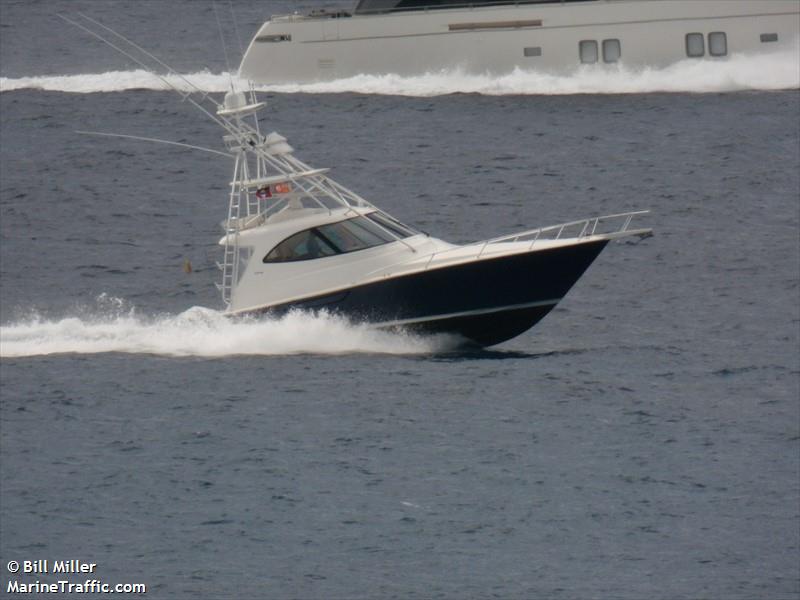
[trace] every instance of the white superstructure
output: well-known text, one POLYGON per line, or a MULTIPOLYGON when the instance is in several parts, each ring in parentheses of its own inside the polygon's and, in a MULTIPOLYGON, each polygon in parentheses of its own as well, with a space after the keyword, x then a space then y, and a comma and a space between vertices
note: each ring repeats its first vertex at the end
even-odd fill
POLYGON ((317 11, 309 15, 274 16, 260 27, 249 45, 240 66, 240 76, 258 83, 308 82, 337 79, 362 74, 397 74, 406 76, 457 68, 469 73, 507 74, 517 68, 563 74, 571 72, 583 65, 614 65, 662 67, 685 59, 722 61, 733 54, 773 52, 798 43, 800 35, 800 0, 568 0, 562 1, 502 0, 360 0, 353 13, 317 11))

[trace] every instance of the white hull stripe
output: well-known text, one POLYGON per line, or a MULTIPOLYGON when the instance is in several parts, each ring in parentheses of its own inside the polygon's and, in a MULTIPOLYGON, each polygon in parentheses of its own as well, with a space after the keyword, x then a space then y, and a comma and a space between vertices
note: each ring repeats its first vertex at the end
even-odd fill
POLYGON ((380 327, 393 327, 455 318, 486 315, 496 313, 543 306, 555 306, 562 298, 534 302, 510 305, 484 309, 480 309, 422 317, 376 323, 375 326, 380 327))

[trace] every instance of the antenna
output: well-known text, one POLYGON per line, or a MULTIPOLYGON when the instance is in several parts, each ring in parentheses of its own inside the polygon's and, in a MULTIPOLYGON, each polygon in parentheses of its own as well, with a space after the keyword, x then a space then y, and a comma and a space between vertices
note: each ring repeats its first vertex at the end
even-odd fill
POLYGON ((229 6, 233 23, 235 36, 238 42, 240 53, 243 57, 244 53, 244 49, 242 44, 242 40, 240 34, 235 13, 233 6, 232 0, 229 0, 229 6))
MULTIPOLYGON (((95 25, 112 34, 149 58, 153 60, 159 65, 167 69, 168 74, 174 74, 205 98, 208 97, 208 93, 199 88, 192 82, 182 75, 175 69, 125 36, 96 20, 82 13, 78 13, 78 15, 95 25)), ((79 27, 95 37, 108 44, 113 48, 121 52, 136 62, 146 70, 152 74, 158 76, 153 69, 134 57, 126 53, 84 26, 68 19, 62 15, 58 15, 63 19, 70 23, 79 27)), ((167 82, 169 86, 178 91, 179 90, 167 82)))
MULTIPOLYGON (((199 103, 206 100, 213 102, 206 93, 180 74, 168 64, 113 29, 79 12, 79 17, 94 27, 59 14, 61 19, 84 31, 133 61, 179 95, 224 129, 227 134, 222 137, 229 151, 242 159, 243 170, 247 172, 247 166, 243 159, 245 154, 254 154, 259 162, 257 172, 264 172, 267 167, 282 175, 288 175, 298 171, 308 171, 310 167, 292 156, 290 146, 278 142, 286 140, 275 134, 265 137, 260 134, 255 114, 265 104, 260 102, 247 103, 245 92, 228 92, 222 105, 214 103, 216 110, 215 114, 199 103), (175 75, 188 84, 191 91, 184 92, 153 68, 152 62, 168 70, 168 75, 175 75), (254 125, 247 124, 243 119, 251 115, 255 119, 254 125), (111 34, 113 41, 108 38, 104 32, 111 34), (199 99, 193 98, 197 94, 201 95, 199 99)), ((363 198, 323 176, 310 178, 302 184, 298 181, 297 185, 307 193, 317 190, 348 206, 353 202, 358 206, 370 205, 363 198)))
MULTIPOLYGON (((226 117, 214 114, 199 103, 209 99, 209 95, 179 73, 165 62, 145 50, 121 34, 82 13, 78 13, 82 18, 110 33, 133 49, 139 52, 168 70, 168 75, 175 75, 188 84, 193 91, 184 93, 164 76, 159 74, 140 57, 135 56, 130 49, 126 50, 117 43, 112 42, 103 35, 81 23, 60 14, 58 16, 68 23, 84 31, 133 61, 149 73, 160 80, 168 87, 180 95, 182 99, 187 101, 231 134, 236 136, 241 135, 242 129, 233 124, 226 117), (198 93, 201 97, 198 101, 194 100, 191 96, 198 93)), ((217 110, 222 107, 214 103, 217 110)))
POLYGON ((85 135, 90 135, 108 137, 113 137, 166 144, 197 150, 224 156, 230 159, 234 158, 231 154, 212 149, 194 145, 162 139, 131 135, 89 131, 76 130, 75 133, 85 135))
POLYGON ((222 28, 217 8, 216 1, 212 1, 212 5, 216 20, 220 37, 224 57, 225 57, 226 66, 228 73, 231 92, 235 93, 229 58, 222 28))

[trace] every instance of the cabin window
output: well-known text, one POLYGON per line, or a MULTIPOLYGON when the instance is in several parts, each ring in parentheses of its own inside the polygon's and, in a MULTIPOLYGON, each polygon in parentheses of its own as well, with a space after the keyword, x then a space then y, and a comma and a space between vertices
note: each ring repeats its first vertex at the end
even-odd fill
POLYGON ((598 60, 598 45, 596 40, 584 40, 579 42, 579 52, 581 63, 590 64, 595 64, 598 60))
POLYGON ((314 229, 300 232, 288 238, 276 246, 263 260, 264 263, 271 262, 285 262, 307 260, 329 256, 337 254, 336 249, 327 241, 319 235, 314 229))
POLYGON ((760 34, 760 41, 763 43, 773 42, 777 42, 778 40, 778 34, 776 33, 762 33, 764 34, 760 34))
POLYGON ((366 214, 366 217, 390 232, 399 238, 405 238, 417 235, 417 232, 388 216, 382 213, 376 212, 366 214))
POLYGON ((686 35, 686 53, 688 57, 701 57, 705 55, 705 50, 704 37, 702 33, 690 33, 686 35))
POLYGON ((607 63, 614 63, 618 62, 621 56, 621 45, 619 39, 607 39, 602 42, 603 61, 607 63))
MULTIPOLYGON (((297 233, 276 245, 263 259, 263 263, 301 261, 357 251, 395 241, 397 237, 378 221, 372 218, 358 217, 351 219, 314 228, 297 233)), ((395 222, 386 219, 391 225, 395 222)), ((396 227, 405 227, 397 223, 396 227)))
POLYGON ((523 50, 523 55, 526 57, 538 57, 542 55, 542 51, 541 47, 525 47, 523 50))
POLYGON ((709 55, 717 57, 727 55, 727 43, 726 34, 723 32, 712 32, 708 34, 708 39, 709 55))
POLYGON ((395 240, 392 236, 382 230, 370 220, 363 217, 328 225, 319 228, 320 233, 326 237, 340 252, 345 253, 359 250, 383 244, 395 240))

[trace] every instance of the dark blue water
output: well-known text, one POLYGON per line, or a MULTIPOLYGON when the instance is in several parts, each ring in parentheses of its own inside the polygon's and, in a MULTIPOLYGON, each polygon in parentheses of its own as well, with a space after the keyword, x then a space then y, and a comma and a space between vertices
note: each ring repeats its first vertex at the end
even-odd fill
MULTIPOLYGON (((444 353, 424 340, 387 337, 326 320, 274 323, 252 335, 193 307, 221 308, 213 282, 230 165, 223 159, 170 147, 75 135, 82 129, 137 134, 220 148, 219 131, 169 92, 127 89, 89 94, 20 89, 0 92, 0 324, 0 585, 88 577, 8 573, 8 561, 78 559, 99 564, 92 576, 108 583, 146 583, 148 598, 625 598, 793 599, 800 597, 800 96, 796 90, 700 94, 472 95, 268 94, 264 128, 285 134, 300 156, 399 218, 449 241, 463 242, 577 218, 647 208, 655 236, 642 242, 610 244, 559 307, 532 331, 489 351, 444 353)), ((41 18, 72 4, 1 2, 3 77, 104 73, 127 65, 56 21, 41 18), (27 54, 28 31, 44 41, 27 54)), ((217 44, 198 45, 192 31, 217 32, 211 5, 189 2, 81 3, 188 72, 225 68, 217 44)), ((238 26, 249 34, 269 11, 236 3, 238 26)))

